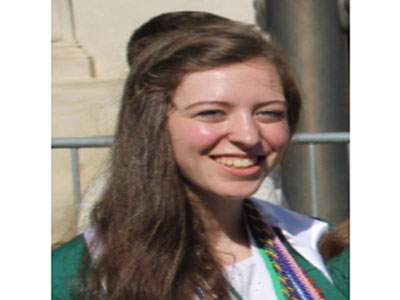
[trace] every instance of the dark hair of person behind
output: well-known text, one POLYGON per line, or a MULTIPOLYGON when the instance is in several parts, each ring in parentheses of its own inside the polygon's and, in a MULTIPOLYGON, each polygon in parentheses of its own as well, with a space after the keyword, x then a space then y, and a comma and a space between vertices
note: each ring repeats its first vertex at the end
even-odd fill
MULTIPOLYGON (((83 292, 88 293, 92 299, 99 299, 105 285, 107 299, 174 300, 180 299, 184 300, 193 299, 200 289, 206 294, 206 299, 229 299, 228 284, 223 275, 223 266, 216 260, 203 223, 203 205, 188 198, 174 156, 166 124, 173 94, 184 74, 240 62, 246 62, 255 58, 263 58, 275 66, 281 79, 288 106, 288 121, 292 134, 298 121, 301 98, 291 72, 280 51, 266 36, 252 26, 220 18, 210 20, 206 17, 201 21, 191 16, 191 21, 184 26, 152 34, 148 32, 137 38, 136 42, 130 43, 128 55, 131 67, 125 86, 111 160, 111 176, 101 199, 94 209, 92 215, 92 224, 97 236, 91 247, 101 247, 101 254, 95 259, 89 278, 82 276, 83 292)), ((146 28, 153 28, 149 21, 146 28)), ((87 256, 85 267, 89 260, 87 256)))
POLYGON ((339 226, 327 234, 322 237, 319 244, 319 250, 325 261, 328 261, 336 256, 349 249, 350 239, 350 221, 348 220, 339 225, 339 226))

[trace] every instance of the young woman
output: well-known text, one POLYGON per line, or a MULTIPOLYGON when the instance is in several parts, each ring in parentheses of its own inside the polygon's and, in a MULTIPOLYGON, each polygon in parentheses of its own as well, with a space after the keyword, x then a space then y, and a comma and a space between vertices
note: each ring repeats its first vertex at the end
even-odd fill
POLYGON ((53 252, 53 298, 58 299, 138 299, 143 300, 166 299, 346 299, 336 286, 318 251, 318 239, 329 230, 327 224, 251 197, 263 180, 280 160, 298 121, 301 99, 294 78, 281 52, 269 38, 254 27, 205 13, 181 12, 158 16, 139 28, 128 48, 128 58, 131 68, 126 82, 112 154, 110 176, 101 200, 94 209, 90 229, 53 252), (159 26, 169 16, 181 16, 183 26, 159 26))

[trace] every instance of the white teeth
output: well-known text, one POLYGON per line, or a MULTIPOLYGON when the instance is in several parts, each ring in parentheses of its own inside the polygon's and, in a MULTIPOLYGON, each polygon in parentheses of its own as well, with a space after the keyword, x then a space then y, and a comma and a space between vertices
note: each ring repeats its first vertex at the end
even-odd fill
POLYGON ((215 159, 217 162, 223 164, 223 165, 232 166, 236 168, 244 168, 252 166, 256 164, 257 162, 257 158, 246 158, 228 157, 219 157, 215 159))

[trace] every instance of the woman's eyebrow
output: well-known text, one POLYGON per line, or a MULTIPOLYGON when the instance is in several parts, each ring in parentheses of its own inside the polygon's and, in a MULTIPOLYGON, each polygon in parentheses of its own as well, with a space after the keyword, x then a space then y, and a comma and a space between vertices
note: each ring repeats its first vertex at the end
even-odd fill
MULTIPOLYGON (((184 106, 184 110, 188 110, 194 107, 204 105, 218 105, 228 107, 232 105, 231 103, 223 101, 211 100, 207 100, 203 101, 200 101, 193 103, 190 104, 185 107, 184 106)), ((256 105, 256 107, 260 107, 268 105, 276 104, 280 104, 285 106, 286 107, 287 107, 287 103, 286 100, 282 99, 283 100, 269 100, 261 102, 256 105)))
POLYGON ((288 104, 286 100, 270 100, 262 102, 261 102, 256 105, 256 107, 269 106, 267 105, 279 104, 285 106, 287 109, 288 105, 288 104))
POLYGON ((185 107, 184 110, 187 110, 197 106, 206 105, 217 105, 226 106, 230 106, 230 104, 229 103, 224 101, 207 100, 205 101, 201 101, 190 104, 185 107))

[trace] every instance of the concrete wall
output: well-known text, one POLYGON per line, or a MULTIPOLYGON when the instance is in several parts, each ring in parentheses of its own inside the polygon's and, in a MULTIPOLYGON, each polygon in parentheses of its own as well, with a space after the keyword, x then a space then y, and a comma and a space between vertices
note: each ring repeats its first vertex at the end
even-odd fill
MULTIPOLYGON (((113 135, 113 134, 124 78, 127 72, 125 47, 132 31, 153 16, 170 11, 191 10, 206 11, 249 23, 255 23, 255 13, 252 0, 148 0, 144 1, 114 0, 52 0, 52 136, 57 137, 113 135)), ((52 239, 54 243, 70 239, 76 233, 76 218, 72 193, 72 176, 69 150, 56 150, 52 150, 52 212, 52 239)), ((98 173, 108 154, 107 149, 84 149, 79 151, 80 157, 80 168, 83 193, 88 184, 98 173)))

